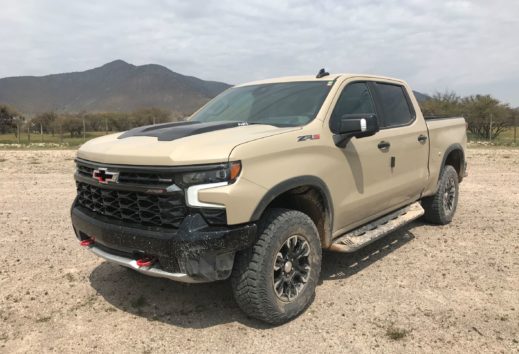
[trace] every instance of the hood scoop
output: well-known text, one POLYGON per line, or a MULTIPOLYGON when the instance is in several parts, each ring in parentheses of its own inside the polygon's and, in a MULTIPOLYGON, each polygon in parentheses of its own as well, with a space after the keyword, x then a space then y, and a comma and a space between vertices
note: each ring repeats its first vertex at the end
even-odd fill
POLYGON ((210 122, 206 123, 200 122, 191 122, 178 122, 144 126, 132 129, 120 135, 117 139, 123 139, 138 136, 155 137, 160 141, 171 141, 188 136, 201 134, 218 130, 233 128, 245 124, 242 122, 210 122))

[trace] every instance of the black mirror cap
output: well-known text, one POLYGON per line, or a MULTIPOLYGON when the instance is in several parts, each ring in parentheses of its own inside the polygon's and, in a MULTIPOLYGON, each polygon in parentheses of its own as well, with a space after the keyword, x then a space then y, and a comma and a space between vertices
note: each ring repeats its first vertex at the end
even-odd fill
POLYGON ((379 131, 379 127, 377 118, 375 114, 346 114, 336 121, 337 123, 332 126, 332 130, 335 134, 334 139, 337 146, 344 147, 352 137, 360 138, 374 135, 379 131))
POLYGON ((366 136, 372 135, 379 131, 378 121, 375 114, 344 114, 341 118, 337 120, 337 124, 333 127, 331 127, 333 132, 337 134, 350 134, 357 137, 366 136))

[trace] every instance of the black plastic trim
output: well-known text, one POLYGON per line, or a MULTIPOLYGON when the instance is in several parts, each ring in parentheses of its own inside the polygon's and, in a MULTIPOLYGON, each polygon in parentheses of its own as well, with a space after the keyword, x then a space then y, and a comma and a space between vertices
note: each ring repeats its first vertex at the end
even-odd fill
POLYGON ((443 156, 442 161, 440 173, 440 177, 441 176, 441 172, 445 166, 446 160, 450 153, 454 151, 459 150, 461 153, 462 160, 460 161, 461 167, 460 165, 460 170, 459 181, 461 182, 465 174, 465 170, 467 165, 465 157, 465 153, 463 148, 460 144, 456 143, 454 143, 449 146, 446 150, 443 156))
POLYGON ((258 221, 261 217, 268 206, 275 198, 288 191, 295 188, 305 186, 311 186, 319 189, 324 196, 326 211, 330 221, 330 226, 329 234, 330 236, 333 229, 333 215, 334 215, 331 195, 327 186, 323 180, 315 176, 308 175, 304 176, 301 176, 289 179, 278 184, 269 190, 265 196, 260 201, 252 214, 251 221, 258 221))
POLYGON ((97 168, 101 167, 102 168, 114 169, 120 172, 142 172, 151 173, 155 172, 160 173, 173 173, 192 172, 203 171, 228 167, 228 162, 217 163, 213 164, 200 164, 190 165, 172 166, 140 165, 133 165, 113 164, 97 162, 79 158, 75 159, 76 164, 82 164, 90 167, 97 168))
MULTIPOLYGON (((99 188, 111 190, 128 191, 144 193, 160 196, 161 195, 169 195, 177 193, 183 193, 183 191, 175 190, 177 191, 168 192, 166 187, 158 185, 131 184, 129 183, 101 183, 94 179, 75 173, 74 177, 77 182, 85 183, 99 188)), ((172 181, 171 185, 175 184, 172 181)))
POLYGON ((228 277, 233 267, 226 262, 222 269, 218 267, 223 263, 217 261, 223 257, 227 259, 233 259, 235 252, 249 247, 256 241, 256 223, 251 223, 234 226, 209 226, 200 214, 188 215, 177 230, 166 230, 158 228, 141 228, 131 227, 124 223, 112 221, 97 215, 93 215, 78 207, 74 204, 71 210, 72 223, 78 239, 83 235, 90 237, 95 237, 95 243, 110 249, 129 254, 143 254, 157 257, 160 263, 161 258, 166 260, 177 259, 181 271, 193 277, 207 281, 221 280, 228 277))

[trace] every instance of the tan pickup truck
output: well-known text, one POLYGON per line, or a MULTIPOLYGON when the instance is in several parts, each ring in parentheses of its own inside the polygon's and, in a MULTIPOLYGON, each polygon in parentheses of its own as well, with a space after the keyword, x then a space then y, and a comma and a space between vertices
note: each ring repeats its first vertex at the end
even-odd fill
POLYGON ((274 324, 285 322, 300 314, 311 303, 320 274, 322 249, 343 252, 352 252, 419 217, 436 224, 447 224, 452 220, 458 202, 458 185, 465 175, 466 124, 464 118, 424 119, 412 90, 404 81, 379 76, 344 74, 330 75, 322 70, 317 76, 287 77, 238 85, 220 94, 185 121, 143 127, 91 140, 79 149, 76 161, 77 196, 71 210, 73 226, 81 245, 106 260, 152 276, 193 283, 230 279, 237 303, 250 316, 274 324))

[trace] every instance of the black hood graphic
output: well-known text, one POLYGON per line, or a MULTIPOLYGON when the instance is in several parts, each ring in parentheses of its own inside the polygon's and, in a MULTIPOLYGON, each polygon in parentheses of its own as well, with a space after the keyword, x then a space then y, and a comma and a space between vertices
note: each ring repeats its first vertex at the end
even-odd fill
POLYGON ((160 141, 171 141, 185 137, 219 130, 232 128, 245 124, 242 122, 210 122, 206 123, 193 121, 193 122, 187 121, 189 122, 178 122, 144 126, 132 129, 119 136, 118 139, 122 139, 130 137, 139 136, 155 137, 160 141))

